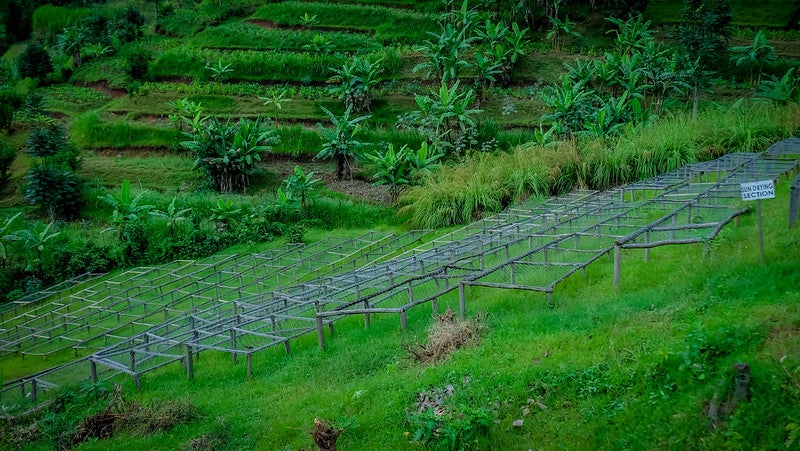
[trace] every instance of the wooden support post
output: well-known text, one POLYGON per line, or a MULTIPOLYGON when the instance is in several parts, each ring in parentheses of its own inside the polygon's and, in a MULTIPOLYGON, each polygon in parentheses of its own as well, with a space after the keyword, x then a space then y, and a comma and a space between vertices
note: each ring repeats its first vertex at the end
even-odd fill
POLYGON ((432 312, 434 315, 438 315, 438 297, 434 297, 431 302, 432 304, 432 312))
POLYGON ((96 383, 97 381, 97 370, 96 363, 94 360, 90 360, 90 379, 92 383, 96 383))
POLYGON ((131 372, 136 372, 136 366, 135 351, 131 349, 129 357, 129 368, 131 372))
POLYGON ((328 322, 328 326, 330 335, 332 338, 334 334, 334 325, 333 320, 332 320, 328 322))
MULTIPOLYGON (((645 262, 649 262, 650 254, 650 248, 648 247, 649 248, 645 248, 645 252, 644 259, 645 262)), ((650 239, 650 233, 648 230, 645 234, 645 243, 649 245, 650 239)))
POLYGON ((284 343, 285 350, 288 356, 291 352, 290 344, 289 340, 285 340, 284 343))
POLYGON ((36 379, 34 378, 32 379, 31 380, 31 399, 33 403, 37 402, 38 393, 37 392, 38 387, 38 383, 36 379))
POLYGON ((249 381, 253 378, 252 367, 252 362, 251 358, 252 356, 251 352, 246 354, 247 372, 247 377, 249 381))
POLYGON ((764 248, 763 226, 762 221, 762 215, 761 200, 760 197, 757 201, 757 212, 758 228, 759 238, 760 260, 763 265, 765 263, 764 248))
POLYGON ((614 283, 613 281, 615 287, 619 287, 621 280, 621 248, 619 244, 615 244, 614 249, 614 283))
MULTIPOLYGON (((370 325, 370 313, 365 311, 364 315, 364 319, 365 329, 368 329, 370 325)), ((369 309, 370 307, 369 303, 366 299, 364 302, 363 300, 363 305, 364 309, 369 309)))
POLYGON ((187 377, 191 382, 194 378, 193 363, 193 351, 191 345, 187 344, 186 347, 186 361, 187 377))
POLYGON ((235 352, 237 348, 236 339, 236 332, 234 328, 230 329, 230 339, 232 352, 231 353, 231 358, 233 363, 236 363, 237 359, 237 353, 235 352))
POLYGON ((553 293, 552 291, 548 291, 546 294, 547 300, 547 304, 549 308, 553 308, 554 307, 553 298, 553 293))
POLYGON ((407 314, 405 310, 402 310, 399 315, 400 317, 401 328, 404 333, 407 329, 407 314))
POLYGON ((458 291, 459 293, 459 304, 460 316, 462 320, 465 319, 466 313, 466 307, 465 290, 465 286, 463 283, 459 285, 458 291))
POLYGON ((315 316, 317 333, 318 337, 318 342, 320 350, 324 350, 325 346, 324 328, 323 319, 322 317, 318 315, 319 311, 319 303, 318 300, 315 304, 315 310, 317 314, 315 316))
POLYGON ((510 280, 512 285, 515 285, 516 283, 516 276, 515 265, 513 262, 509 264, 510 270, 510 280))

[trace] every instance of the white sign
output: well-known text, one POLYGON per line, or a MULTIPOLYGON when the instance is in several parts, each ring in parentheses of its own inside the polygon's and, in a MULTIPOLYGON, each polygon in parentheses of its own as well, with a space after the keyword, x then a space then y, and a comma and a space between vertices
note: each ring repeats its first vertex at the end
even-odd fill
POLYGON ((764 180, 760 181, 740 184, 741 190, 741 196, 743 201, 749 201, 753 200, 775 198, 775 192, 774 185, 772 180, 764 180))

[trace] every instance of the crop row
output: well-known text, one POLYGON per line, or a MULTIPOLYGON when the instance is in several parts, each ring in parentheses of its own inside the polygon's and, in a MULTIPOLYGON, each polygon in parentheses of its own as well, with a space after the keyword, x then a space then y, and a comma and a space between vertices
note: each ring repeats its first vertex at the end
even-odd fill
POLYGON ((301 26, 306 15, 314 18, 314 26, 374 32, 377 40, 385 42, 419 43, 427 37, 427 31, 436 31, 436 16, 409 10, 396 9, 379 6, 366 6, 346 4, 292 1, 277 3, 271 3, 261 6, 250 18, 254 20, 265 20, 281 26, 301 26))
POLYGON ((319 50, 330 52, 372 52, 381 50, 382 46, 369 36, 362 34, 335 32, 281 29, 266 29, 249 22, 232 22, 213 27, 208 27, 193 38, 192 44, 203 48, 234 49, 271 50, 277 51, 288 50, 292 51, 319 50))

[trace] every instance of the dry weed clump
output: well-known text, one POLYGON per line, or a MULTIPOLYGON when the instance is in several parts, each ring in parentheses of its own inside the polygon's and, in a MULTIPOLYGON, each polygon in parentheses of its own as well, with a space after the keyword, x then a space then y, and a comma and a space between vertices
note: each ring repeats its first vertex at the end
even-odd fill
POLYGON ((318 451, 337 451, 337 442, 339 435, 343 432, 343 428, 336 428, 324 419, 314 418, 314 428, 311 432, 313 439, 318 451))
POLYGON ((477 342, 486 329, 483 323, 486 313, 479 313, 474 319, 459 320, 453 310, 449 309, 445 313, 436 316, 436 322, 429 328, 427 344, 420 344, 416 343, 404 346, 414 361, 421 364, 434 364, 445 359, 456 350, 468 344, 477 342))

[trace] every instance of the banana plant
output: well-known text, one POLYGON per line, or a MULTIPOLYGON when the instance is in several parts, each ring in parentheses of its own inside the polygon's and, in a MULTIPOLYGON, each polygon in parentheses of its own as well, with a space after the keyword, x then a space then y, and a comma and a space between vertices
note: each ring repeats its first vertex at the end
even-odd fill
POLYGON ((374 87, 380 80, 378 76, 382 70, 381 64, 383 57, 373 62, 367 57, 356 56, 349 64, 345 63, 341 69, 332 69, 336 75, 329 79, 328 82, 339 84, 332 89, 334 93, 338 94, 339 98, 345 100, 345 107, 351 109, 355 113, 361 113, 370 112, 372 100, 371 94, 374 87))
POLYGON ((792 101, 800 101, 800 77, 798 77, 795 68, 791 68, 779 79, 773 76, 770 80, 763 80, 759 86, 757 95, 762 98, 767 99, 779 104, 784 105, 792 101))
POLYGON ((44 260, 53 250, 53 244, 55 240, 61 233, 54 230, 54 222, 45 225, 40 220, 29 224, 28 228, 18 230, 11 235, 9 241, 20 241, 25 252, 26 270, 31 271, 42 272, 44 260))
POLYGON ((211 78, 216 81, 220 82, 224 81, 227 77, 229 73, 233 72, 233 69, 231 68, 232 64, 223 64, 222 60, 218 60, 217 64, 218 65, 214 66, 209 63, 206 64, 205 69, 211 73, 211 78))
POLYGON ((153 216, 164 219, 166 222, 170 237, 174 237, 174 232, 175 228, 178 224, 182 223, 188 219, 188 214, 192 212, 192 208, 187 208, 181 209, 176 205, 177 197, 174 197, 167 210, 163 211, 155 209, 151 212, 153 216))
POLYGON ((430 174, 433 170, 439 166, 438 162, 444 155, 436 149, 429 146, 427 142, 423 141, 419 149, 415 152, 409 150, 407 154, 408 162, 411 169, 411 184, 419 183, 426 175, 430 174))
POLYGON ((390 192, 393 202, 397 199, 399 192, 402 187, 410 184, 411 172, 411 167, 409 164, 409 152, 407 146, 402 146, 397 152, 391 143, 385 152, 378 152, 366 155, 367 159, 376 166, 377 172, 372 176, 376 179, 375 184, 382 185, 388 185, 390 188, 390 192))
POLYGON ((4 221, 0 227, 0 266, 3 270, 6 268, 6 264, 8 257, 7 249, 4 242, 14 241, 14 234, 16 230, 18 221, 17 221, 23 213, 20 212, 4 221))
POLYGON ((109 205, 113 209, 110 223, 117 225, 119 238, 121 238, 125 222, 137 221, 146 219, 149 215, 154 206, 147 204, 142 204, 142 198, 148 191, 143 191, 134 197, 131 191, 131 184, 130 180, 124 180, 121 185, 118 193, 107 193, 97 199, 109 205))
POLYGON ((763 30, 759 30, 750 44, 745 46, 736 46, 731 49, 731 60, 735 62, 736 66, 744 66, 750 68, 750 84, 758 85, 761 81, 764 66, 777 59, 774 52, 774 47, 769 44, 763 30), (757 72, 757 80, 755 75, 757 72))
POLYGON ((242 209, 234 204, 233 200, 227 199, 229 200, 218 200, 215 206, 212 206, 210 210, 211 215, 210 219, 215 222, 217 231, 224 232, 228 230, 231 222, 241 215, 242 209))
POLYGON ((322 109, 329 118, 334 127, 330 128, 323 127, 320 123, 318 127, 322 133, 324 141, 322 149, 315 157, 315 159, 335 159, 337 166, 337 179, 342 181, 345 177, 352 180, 352 160, 356 158, 362 144, 355 138, 360 130, 361 123, 371 116, 359 116, 351 119, 352 109, 346 109, 342 116, 338 117, 322 106, 322 109))
POLYGON ((257 97, 264 103, 262 104, 266 106, 273 105, 274 113, 273 117, 275 126, 279 126, 278 118, 278 114, 282 107, 284 103, 292 102, 290 101, 293 99, 287 98, 288 90, 289 89, 285 88, 278 93, 273 92, 270 96, 261 96, 257 97))
MULTIPOLYGON (((283 194, 287 200, 295 199, 299 198, 301 208, 305 211, 307 204, 307 200, 313 196, 321 179, 314 178, 314 172, 305 173, 300 166, 295 165, 293 174, 285 179, 283 194)), ((282 193, 277 194, 280 197, 282 193)))

